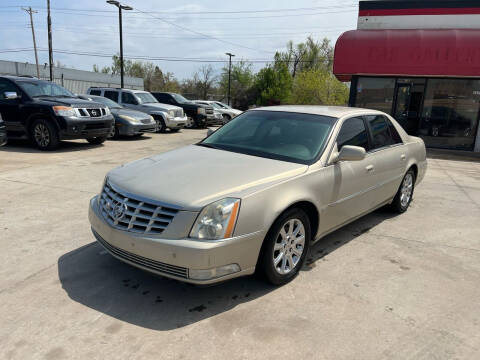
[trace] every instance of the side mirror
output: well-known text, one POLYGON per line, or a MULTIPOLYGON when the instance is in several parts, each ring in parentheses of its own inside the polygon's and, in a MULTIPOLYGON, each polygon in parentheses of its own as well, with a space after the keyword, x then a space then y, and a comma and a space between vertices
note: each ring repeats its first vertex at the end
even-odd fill
POLYGON ((208 137, 214 133, 216 131, 210 128, 208 128, 207 133, 207 137, 208 137))
POLYGON ((341 161, 360 161, 366 158, 366 152, 364 148, 362 147, 348 145, 344 145, 332 162, 333 163, 335 163, 341 161))
POLYGON ((17 93, 15 92, 4 92, 4 95, 5 99, 10 100, 18 99, 19 97, 17 93))

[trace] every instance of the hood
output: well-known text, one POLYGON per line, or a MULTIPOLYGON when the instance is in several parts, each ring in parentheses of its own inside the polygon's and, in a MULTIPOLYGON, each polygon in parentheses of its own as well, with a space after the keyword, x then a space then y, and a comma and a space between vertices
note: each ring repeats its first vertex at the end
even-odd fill
POLYGON ((148 119, 151 117, 148 114, 143 112, 129 109, 125 108, 112 108, 114 109, 110 109, 112 113, 112 114, 116 116, 123 115, 135 118, 140 120, 144 119, 148 119))
POLYGON ((198 210, 204 206, 217 200, 227 197, 236 197, 241 198, 270 185, 301 174, 307 170, 307 165, 286 162, 242 154, 190 145, 182 148, 127 164, 113 170, 108 175, 109 179, 113 184, 127 192, 151 199, 179 206, 187 210, 198 210))
POLYGON ((148 112, 157 111, 159 111, 180 110, 181 108, 176 106, 167 104, 159 103, 150 103, 146 104, 142 104, 137 107, 142 111, 148 112))
POLYGON ((37 97, 32 100, 39 103, 51 105, 62 105, 74 107, 79 108, 89 108, 93 107, 104 108, 107 106, 93 101, 77 98, 55 97, 37 97))

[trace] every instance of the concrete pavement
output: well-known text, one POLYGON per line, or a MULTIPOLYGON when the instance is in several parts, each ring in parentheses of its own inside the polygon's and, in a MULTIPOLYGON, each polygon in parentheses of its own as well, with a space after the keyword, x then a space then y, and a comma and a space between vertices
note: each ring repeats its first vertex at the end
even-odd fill
POLYGON ((140 140, 110 141, 99 147, 80 141, 66 142, 58 152, 42 153, 20 142, 0 150, 0 359, 276 359, 480 359, 480 170, 480 162, 430 159, 426 179, 416 190, 414 201, 408 212, 399 216, 379 210, 328 236, 313 247, 307 264, 296 280, 281 288, 271 287, 253 278, 243 278, 212 287, 200 288, 153 276, 115 260, 93 241, 87 218, 88 200, 99 191, 106 172, 117 165, 197 141, 205 135, 205 131, 186 130, 177 134, 151 134, 140 140))

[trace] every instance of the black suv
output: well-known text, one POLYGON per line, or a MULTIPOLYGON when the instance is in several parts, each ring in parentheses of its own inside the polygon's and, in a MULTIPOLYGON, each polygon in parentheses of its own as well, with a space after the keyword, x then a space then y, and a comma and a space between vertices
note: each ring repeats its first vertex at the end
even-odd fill
POLYGON ((213 107, 195 103, 187 99, 180 94, 165 92, 151 92, 152 95, 161 103, 173 105, 183 108, 184 111, 188 118, 188 121, 185 127, 192 127, 203 128, 208 125, 215 123, 214 112, 213 107))
POLYGON ((102 144, 111 132, 114 120, 108 108, 102 104, 80 99, 61 86, 51 82, 28 77, 0 76, 0 109, 6 128, 9 139, 16 138, 28 138, 34 141, 38 148, 42 150, 52 150, 57 148, 61 140, 74 139, 84 139, 93 144, 102 144))

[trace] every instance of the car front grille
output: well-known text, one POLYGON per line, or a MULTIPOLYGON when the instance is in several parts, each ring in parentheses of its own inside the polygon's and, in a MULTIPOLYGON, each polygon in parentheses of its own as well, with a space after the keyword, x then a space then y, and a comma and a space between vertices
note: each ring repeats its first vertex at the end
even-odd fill
POLYGON ((106 109, 104 108, 77 108, 78 113, 80 117, 92 117, 96 118, 97 117, 101 117, 106 115, 106 109))
POLYGON ((85 126, 85 130, 92 130, 105 129, 110 127, 111 126, 107 123, 103 122, 98 122, 100 123, 94 123, 86 124, 85 126))
POLYGON ((171 275, 183 278, 188 278, 188 269, 183 267, 168 264, 160 262, 137 255, 114 246, 104 240, 101 236, 94 232, 96 238, 104 248, 114 255, 122 259, 144 267, 160 273, 171 275))
POLYGON ((110 225, 118 229, 126 231, 144 234, 161 234, 173 220, 179 210, 172 206, 168 206, 156 204, 152 201, 145 201, 116 189, 110 184, 106 182, 101 194, 100 201, 100 207, 103 216, 110 225))
POLYGON ((209 114, 214 114, 214 112, 213 108, 209 107, 206 108, 206 113, 209 114))

